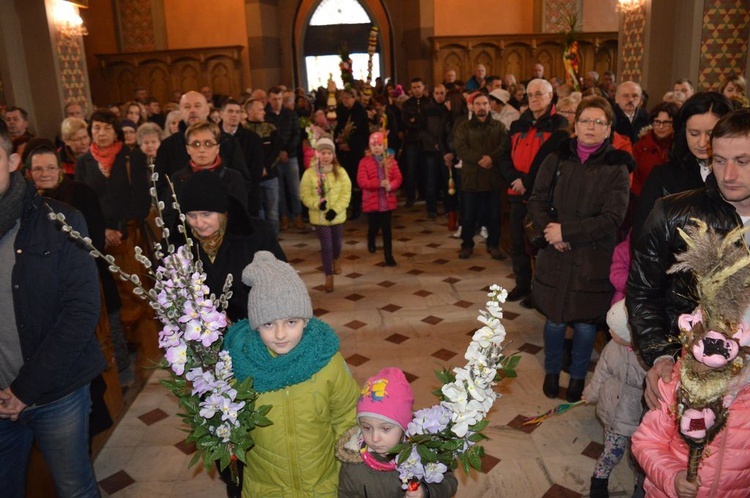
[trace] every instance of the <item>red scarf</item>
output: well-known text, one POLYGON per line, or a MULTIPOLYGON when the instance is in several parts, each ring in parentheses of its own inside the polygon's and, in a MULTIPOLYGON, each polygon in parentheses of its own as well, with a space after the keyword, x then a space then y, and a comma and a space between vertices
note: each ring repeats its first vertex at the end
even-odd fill
POLYGON ((199 166, 190 159, 190 166, 192 171, 195 172, 204 170, 209 171, 213 171, 217 169, 222 163, 220 155, 217 155, 216 160, 210 165, 203 167, 199 166))
POLYGON ((123 146, 123 142, 116 141, 109 147, 101 150, 95 142, 91 143, 90 151, 95 160, 98 162, 99 168, 103 175, 108 178, 116 158, 123 146))

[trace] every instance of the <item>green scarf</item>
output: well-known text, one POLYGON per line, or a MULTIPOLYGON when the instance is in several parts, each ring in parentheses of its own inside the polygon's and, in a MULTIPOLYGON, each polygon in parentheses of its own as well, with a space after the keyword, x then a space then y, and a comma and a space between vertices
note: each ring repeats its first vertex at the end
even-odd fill
POLYGON ((242 381, 249 376, 253 376, 253 388, 260 393, 273 391, 306 381, 327 365, 332 357, 339 350, 339 338, 328 324, 316 318, 312 318, 306 326, 299 344, 288 354, 273 356, 263 342, 258 331, 251 329, 247 319, 238 322, 230 327, 224 339, 223 348, 230 353, 236 380, 242 381))

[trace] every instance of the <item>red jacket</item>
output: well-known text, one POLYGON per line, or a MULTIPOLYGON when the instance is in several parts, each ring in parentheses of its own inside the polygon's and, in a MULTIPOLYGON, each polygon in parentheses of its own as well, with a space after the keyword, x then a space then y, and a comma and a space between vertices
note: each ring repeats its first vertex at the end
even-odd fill
MULTIPOLYGON (((677 361, 672 373, 672 381, 666 385, 660 378, 658 385, 663 400, 659 409, 648 411, 632 439, 632 452, 646 473, 645 490, 647 496, 656 498, 675 497, 674 480, 679 472, 687 469, 689 448, 680 435, 674 412, 676 393, 680 376, 681 361, 677 361)), ((738 395, 730 407, 730 412, 726 425, 705 449, 698 473, 702 484, 698 492, 697 497, 746 498, 750 487, 750 390, 746 386, 738 395)))
POLYGON ((387 156, 387 165, 388 163, 387 176, 391 185, 390 191, 386 192, 385 188, 380 186, 381 180, 385 178, 385 172, 383 168, 374 156, 367 155, 359 162, 357 177, 357 183, 363 192, 362 197, 362 212, 378 212, 391 211, 396 209, 397 203, 395 192, 400 186, 402 182, 402 175, 395 159, 391 156, 387 156))
POLYGON ((668 153, 672 143, 672 137, 667 141, 662 141, 656 140, 652 131, 650 131, 637 142, 633 147, 633 154, 637 164, 633 177, 631 189, 636 196, 640 196, 642 188, 648 176, 655 166, 668 162, 668 153))

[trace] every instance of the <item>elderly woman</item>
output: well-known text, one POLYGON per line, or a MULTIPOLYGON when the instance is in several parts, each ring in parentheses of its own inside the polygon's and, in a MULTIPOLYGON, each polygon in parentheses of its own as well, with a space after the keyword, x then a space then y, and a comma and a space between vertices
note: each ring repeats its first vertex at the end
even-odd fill
POLYGON ((136 135, 137 142, 141 151, 146 156, 148 164, 153 164, 159 147, 163 138, 163 131, 156 123, 148 122, 139 126, 136 135))
POLYGON ((87 129, 88 125, 83 119, 75 118, 66 118, 61 125, 61 138, 64 144, 58 151, 61 158, 61 162, 64 173, 72 179, 75 175, 75 170, 77 159, 89 151, 91 140, 87 129))
POLYGON ((633 152, 636 163, 636 169, 633 175, 631 190, 635 196, 640 196, 643 185, 654 167, 667 162, 668 154, 673 142, 674 132, 674 119, 680 109, 675 103, 663 102, 656 105, 649 113, 650 128, 636 143, 633 147, 633 152))
POLYGON ((629 194, 628 164, 634 160, 629 154, 614 149, 609 141, 614 113, 607 99, 595 96, 584 99, 576 109, 575 136, 562 141, 558 151, 549 155, 541 166, 527 207, 535 227, 539 227, 549 245, 538 253, 532 295, 537 307, 547 318, 544 329, 546 374, 543 387, 544 394, 551 399, 557 397, 566 329, 570 324, 574 331, 570 377, 566 399, 572 402, 580 400, 596 333, 596 324, 606 315, 613 291, 608 278, 612 254, 617 241, 617 231, 625 216, 629 194))
POLYGON ((181 110, 173 110, 168 113, 165 121, 164 138, 179 132, 179 124, 182 119, 181 110))

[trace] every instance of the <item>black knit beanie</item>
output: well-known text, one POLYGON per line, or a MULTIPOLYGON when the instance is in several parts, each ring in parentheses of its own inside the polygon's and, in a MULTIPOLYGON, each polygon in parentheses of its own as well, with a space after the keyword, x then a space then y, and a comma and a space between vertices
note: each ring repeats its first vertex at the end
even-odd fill
POLYGON ((180 189, 178 198, 182 212, 187 213, 193 211, 204 211, 222 213, 227 213, 229 205, 229 196, 227 188, 222 181, 218 174, 210 171, 197 171, 189 176, 180 189))

